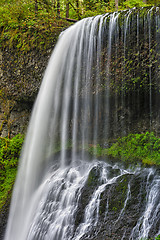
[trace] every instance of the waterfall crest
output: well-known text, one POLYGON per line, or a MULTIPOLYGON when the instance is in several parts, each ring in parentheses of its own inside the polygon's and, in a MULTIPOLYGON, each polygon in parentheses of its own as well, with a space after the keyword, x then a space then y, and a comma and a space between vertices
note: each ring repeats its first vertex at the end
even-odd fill
MULTIPOLYGON (((158 81, 160 30, 159 7, 149 9, 133 10, 113 13, 81 20, 62 33, 54 50, 45 73, 39 93, 35 103, 21 156, 17 179, 14 189, 5 240, 51 240, 106 239, 139 239, 158 235, 160 231, 159 200, 160 175, 153 169, 126 169, 118 164, 96 160, 96 151, 91 157, 86 148, 98 144, 108 145, 110 139, 125 135, 137 127, 137 119, 142 118, 147 114, 147 123, 150 130, 160 131, 153 123, 153 103, 155 103, 155 92, 159 87, 158 81), (114 203, 115 189, 123 193, 118 201, 122 203, 117 207, 114 203), (124 220, 129 211, 133 211, 136 217, 137 223, 132 217, 123 225, 124 220), (137 195, 133 196, 138 182, 137 195), (146 72, 143 68, 144 64, 148 66, 146 72), (118 189, 118 183, 124 184, 118 189), (131 104, 133 109, 128 109, 131 104), (138 68, 138 74, 134 69, 138 68), (145 59, 146 53, 149 58, 145 59), (149 98, 145 97, 148 92, 149 98), (135 212, 134 206, 138 208, 135 212), (137 205, 133 202, 137 200, 137 205), (147 98, 148 102, 143 100, 147 98)), ((156 120, 160 114, 158 110, 156 120)))

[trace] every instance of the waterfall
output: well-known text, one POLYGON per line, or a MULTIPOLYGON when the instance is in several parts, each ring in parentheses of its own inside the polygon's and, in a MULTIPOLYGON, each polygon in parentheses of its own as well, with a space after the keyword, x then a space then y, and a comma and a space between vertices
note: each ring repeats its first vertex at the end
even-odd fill
POLYGON ((160 30, 159 7, 150 8, 135 9, 87 18, 80 21, 61 33, 57 44, 52 54, 33 109, 27 134, 21 155, 18 173, 13 193, 5 240, 46 240, 121 239, 139 239, 157 236, 160 232, 160 191, 160 172, 154 168, 126 168, 120 163, 106 159, 97 159, 97 148, 92 155, 87 151, 88 147, 100 144, 106 147, 110 144, 110 140, 127 134, 132 131, 144 131, 149 129, 159 133, 159 128, 156 121, 155 125, 152 117, 159 118, 159 108, 153 104, 160 99, 159 92, 159 58, 160 30), (141 126, 137 125, 137 120, 143 121, 141 126), (153 111, 156 107, 157 116, 153 116, 153 111), (146 126, 142 124, 146 118, 146 126))

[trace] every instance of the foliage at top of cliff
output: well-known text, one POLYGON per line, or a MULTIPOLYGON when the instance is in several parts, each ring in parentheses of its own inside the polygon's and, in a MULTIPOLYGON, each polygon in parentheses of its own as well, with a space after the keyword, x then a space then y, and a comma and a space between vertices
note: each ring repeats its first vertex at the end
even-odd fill
POLYGON ((52 41, 56 41, 59 34, 63 29, 69 26, 68 22, 61 19, 57 21, 54 12, 52 12, 47 3, 42 5, 39 2, 38 6, 38 10, 35 10, 35 5, 34 7, 33 1, 27 1, 29 0, 23 1, 22 0, 16 1, 12 1, 8 0, 8 2, 0 5, 0 29, 1 33, 0 38, 0 47, 3 48, 8 47, 12 48, 13 47, 22 51, 28 51, 35 48, 38 49, 46 49, 52 41))
POLYGON ((58 36, 60 32, 71 24, 75 21, 85 17, 101 14, 114 11, 115 9, 122 10, 128 8, 145 6, 150 5, 157 4, 159 0, 119 0, 85 0, 81 1, 77 0, 68 0, 64 1, 56 0, 55 1, 49 0, 0 0, 0 46, 3 50, 6 47, 13 47, 22 51, 28 51, 35 48, 38 49, 46 49, 51 43, 56 41, 58 36))

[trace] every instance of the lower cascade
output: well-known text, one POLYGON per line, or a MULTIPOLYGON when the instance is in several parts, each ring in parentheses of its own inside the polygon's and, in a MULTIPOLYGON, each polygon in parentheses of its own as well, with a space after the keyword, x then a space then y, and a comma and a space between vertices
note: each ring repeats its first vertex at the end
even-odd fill
POLYGON ((62 33, 49 61, 34 107, 22 152, 16 181, 13 193, 8 223, 4 240, 125 240, 156 239, 160 233, 160 171, 158 167, 144 167, 139 164, 129 165, 108 157, 98 157, 98 149, 93 146, 102 146, 107 149, 116 138, 125 136, 132 132, 154 131, 158 135, 160 131, 160 109, 158 103, 160 99, 160 18, 159 7, 132 9, 125 11, 112 13, 84 19, 76 23, 62 33), (91 153, 88 149, 92 147, 96 149, 91 153))

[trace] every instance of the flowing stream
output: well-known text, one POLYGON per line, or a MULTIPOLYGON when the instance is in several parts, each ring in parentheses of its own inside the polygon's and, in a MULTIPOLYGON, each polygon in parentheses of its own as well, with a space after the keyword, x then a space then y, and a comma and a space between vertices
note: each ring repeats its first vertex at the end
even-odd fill
POLYGON ((160 42, 160 16, 158 6, 150 9, 136 9, 83 19, 61 33, 59 40, 53 52, 44 76, 38 96, 35 103, 21 156, 17 179, 15 184, 7 228, 4 240, 80 240, 88 239, 92 240, 127 239, 135 240, 158 236, 160 232, 160 177, 159 170, 154 168, 126 167, 119 163, 108 159, 96 159, 97 149, 92 156, 87 152, 88 147, 98 144, 108 147, 110 140, 125 135, 136 128, 142 132, 148 129, 158 132, 160 127, 154 119, 159 119, 160 109, 156 111, 157 116, 153 114, 156 100, 159 99, 159 93, 155 94, 154 90, 158 88, 160 56, 159 46, 160 42), (145 92, 142 86, 142 79, 145 86, 145 92), (143 122, 146 118, 145 127, 143 122), (140 127, 137 123, 142 122, 140 127))

